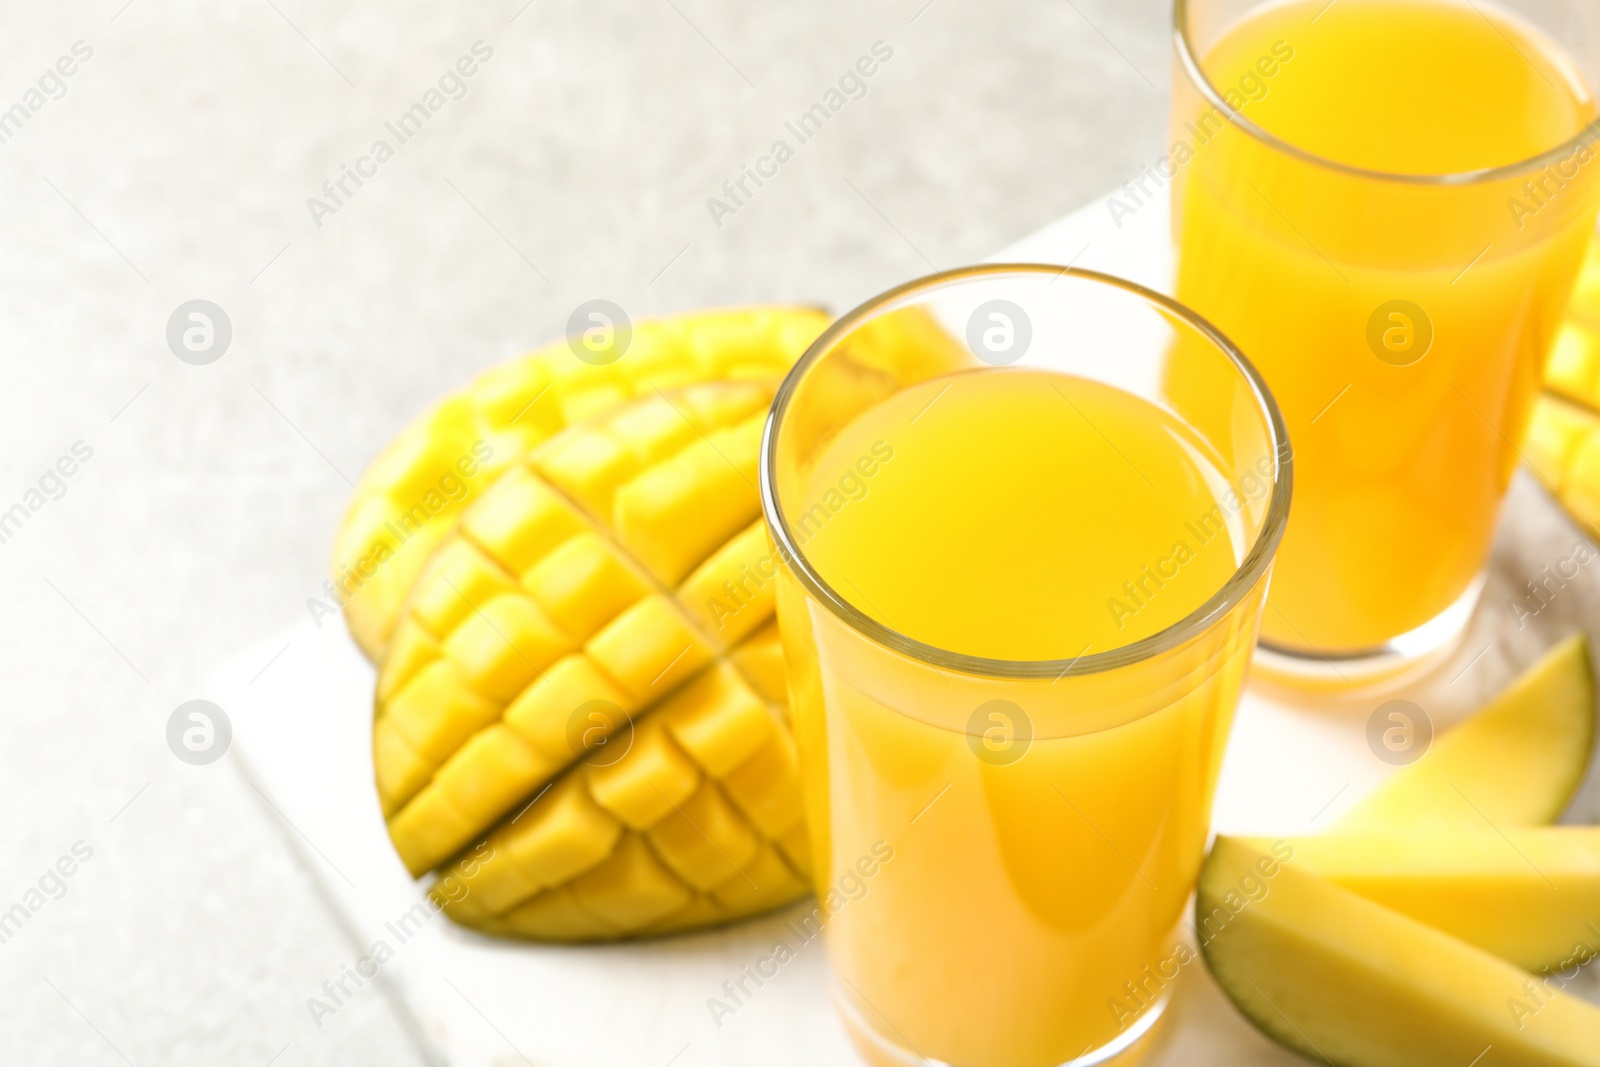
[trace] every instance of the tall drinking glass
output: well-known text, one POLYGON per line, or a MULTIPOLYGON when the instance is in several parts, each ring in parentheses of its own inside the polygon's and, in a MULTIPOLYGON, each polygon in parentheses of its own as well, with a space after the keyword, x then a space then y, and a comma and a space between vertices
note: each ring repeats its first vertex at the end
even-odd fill
POLYGON ((856 1042, 875 1063, 1010 1067, 1100 1063, 1135 1046, 1159 1018, 1172 982, 1194 955, 1174 934, 1203 856, 1216 780, 1289 503, 1291 464, 1283 422, 1255 369, 1219 332, 1175 302, 1111 276, 1057 267, 994 264, 907 283, 850 312, 818 339, 782 385, 766 428, 760 471, 764 512, 782 564, 777 593, 820 904, 806 922, 821 930, 838 980, 837 1003, 856 1042))
POLYGON ((1169 178, 1179 259, 1176 294, 1250 353, 1278 398, 1294 440, 1299 485, 1262 628, 1266 664, 1295 676, 1348 680, 1391 670, 1451 645, 1475 603, 1499 508, 1515 466, 1540 374, 1600 205, 1593 80, 1600 65, 1600 7, 1591 0, 1533 0, 1500 6, 1481 0, 1176 0, 1174 98, 1168 155, 1125 193, 1156 195, 1169 178))

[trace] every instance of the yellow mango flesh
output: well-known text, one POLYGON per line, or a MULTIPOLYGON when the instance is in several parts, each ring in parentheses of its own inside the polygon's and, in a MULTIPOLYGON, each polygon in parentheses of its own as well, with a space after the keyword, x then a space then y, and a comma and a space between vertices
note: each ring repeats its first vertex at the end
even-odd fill
POLYGON ((1240 839, 1217 840, 1200 881, 1196 902, 1196 928, 1209 969, 1239 1010, 1270 1037, 1313 1061, 1353 1067, 1591 1067, 1600 1064, 1600 1010, 1490 954, 1313 874, 1289 847, 1263 851, 1240 839))
POLYGON ((1593 673, 1586 639, 1580 634, 1568 638, 1523 673, 1473 717, 1438 739, 1421 759, 1397 772, 1338 823, 1339 832, 1380 831, 1403 826, 1476 830, 1553 822, 1560 817, 1583 779, 1595 741, 1595 699, 1593 673))
POLYGON ((1547 392, 1536 402, 1524 449, 1531 470, 1591 538, 1600 533, 1600 432, 1600 238, 1591 245, 1572 296, 1567 317, 1559 331, 1546 364, 1544 379, 1547 392))
POLYGON ((453 919, 489 932, 551 940, 607 939, 690 929, 769 909, 804 895, 809 858, 771 592, 776 567, 760 517, 755 468, 762 428, 775 381, 706 382, 646 398, 569 429, 536 447, 468 508, 419 578, 403 611, 378 683, 373 746, 377 786, 393 844, 413 876, 440 869, 433 893, 453 919))
POLYGON ((568 426, 616 408, 629 400, 703 381, 780 378, 828 323, 829 315, 815 308, 776 306, 706 311, 635 323, 630 347, 612 364, 597 366, 578 359, 565 339, 483 371, 468 386, 440 400, 401 431, 360 478, 336 535, 331 566, 332 599, 340 603, 355 642, 375 662, 383 659, 408 591, 467 506, 532 449, 568 426))
MULTIPOLYGON (((1486 827, 1470 831, 1357 834, 1338 833, 1287 840, 1296 869, 1308 871, 1368 899, 1531 971, 1564 970, 1600 953, 1600 827, 1507 827, 1501 832, 1486 827)), ((1263 839, 1241 839, 1242 846, 1269 853, 1274 842, 1263 839)))
POLYGON ((1591 410, 1547 394, 1536 402, 1524 450, 1530 469, 1579 526, 1593 539, 1600 531, 1600 416, 1591 410))
POLYGON ((1600 410, 1600 237, 1596 238, 1588 250, 1570 301, 1567 318, 1558 334, 1546 366, 1545 381, 1547 388, 1574 402, 1600 410))

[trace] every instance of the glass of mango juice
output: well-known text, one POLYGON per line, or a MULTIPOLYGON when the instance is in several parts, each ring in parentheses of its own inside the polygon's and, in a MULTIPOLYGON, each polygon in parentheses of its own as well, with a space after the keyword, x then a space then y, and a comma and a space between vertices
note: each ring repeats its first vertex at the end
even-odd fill
POLYGON ((1216 329, 1170 299, 1104 274, 1051 266, 994 264, 949 272, 898 287, 845 315, 813 344, 779 390, 763 437, 759 487, 779 569, 777 595, 819 902, 816 914, 837 979, 836 998, 847 1030, 871 1063, 1009 1067, 1097 1064, 1132 1054, 1157 1021, 1180 970, 1195 958, 1177 928, 1202 858, 1220 763, 1255 639, 1272 563, 1288 511, 1292 463, 1283 421, 1256 370, 1216 329))
POLYGON ((1169 183, 1178 259, 1175 295, 1226 332, 1254 360, 1275 393, 1294 440, 1299 484, 1262 627, 1262 667, 1290 679, 1338 684, 1381 676, 1450 649, 1475 606, 1501 501, 1514 473, 1540 375, 1600 206, 1596 103, 1589 81, 1600 58, 1600 7, 1591 0, 1550 0, 1504 8, 1482 0, 1176 0, 1176 66, 1169 153, 1139 181, 1148 196, 1169 183))

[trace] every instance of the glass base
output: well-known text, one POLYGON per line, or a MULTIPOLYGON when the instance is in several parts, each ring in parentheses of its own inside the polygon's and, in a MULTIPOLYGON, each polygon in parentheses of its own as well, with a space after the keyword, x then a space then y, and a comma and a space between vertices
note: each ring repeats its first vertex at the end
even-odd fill
POLYGON ((1439 664, 1454 651, 1473 616, 1487 575, 1481 571, 1458 599, 1431 620, 1377 648, 1351 652, 1325 653, 1284 647, 1260 639, 1253 661, 1252 674, 1264 681, 1299 690, 1343 690, 1407 682, 1439 664))
MULTIPOLYGON (((848 1035, 863 1060, 872 1067, 962 1067, 924 1056, 887 1037, 866 1021, 852 1002, 836 986, 834 996, 835 1004, 848 1035)), ((1105 1045, 1086 1050, 1076 1057, 1051 1067, 1131 1067, 1144 1056, 1170 1001, 1170 987, 1159 1000, 1149 1006, 1129 1028, 1105 1045)))

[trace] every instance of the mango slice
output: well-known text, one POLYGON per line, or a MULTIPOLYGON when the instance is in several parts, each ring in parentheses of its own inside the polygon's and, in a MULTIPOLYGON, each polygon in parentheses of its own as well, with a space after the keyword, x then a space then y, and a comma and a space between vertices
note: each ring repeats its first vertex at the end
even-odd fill
POLYGON ((1421 759, 1396 773, 1337 823, 1340 832, 1377 831, 1400 827, 1459 828, 1478 830, 1553 822, 1560 817, 1583 780, 1594 744, 1596 715, 1594 677, 1586 639, 1580 633, 1565 640, 1528 669, 1471 719, 1442 736, 1421 759))
POLYGON ((383 659, 404 599, 425 564, 468 505, 538 444, 567 426, 615 408, 626 401, 702 381, 780 378, 829 323, 829 315, 816 308, 773 306, 706 311, 635 323, 628 346, 613 363, 598 365, 578 359, 566 338, 481 372, 468 386, 443 398, 406 426, 360 478, 335 538, 328 597, 342 605, 349 630, 365 654, 376 663, 383 659))
MULTIPOLYGON (((1295 867, 1317 876, 1531 971, 1566 970, 1600 953, 1600 827, 1507 827, 1500 833, 1486 827, 1469 831, 1332 834, 1287 839, 1295 867)), ((1240 845, 1270 854, 1274 841, 1240 838, 1240 845)))
POLYGON ((419 578, 405 606, 378 680, 374 748, 377 787, 392 841, 412 875, 443 869, 438 900, 453 919, 489 932, 553 940, 618 938, 705 926, 785 904, 805 894, 809 856, 782 672, 767 668, 778 657, 773 584, 777 568, 760 515, 756 473, 759 443, 775 380, 708 382, 651 396, 561 432, 531 451, 467 509, 419 578))
POLYGON ((1600 1064, 1600 1009, 1562 991, 1560 975, 1533 977, 1505 961, 1310 873, 1287 844, 1264 851, 1240 839, 1217 840, 1203 873, 1196 901, 1196 927, 1208 966, 1236 1007, 1268 1036, 1315 1062, 1345 1067, 1592 1067, 1600 1064))

